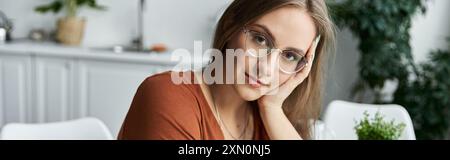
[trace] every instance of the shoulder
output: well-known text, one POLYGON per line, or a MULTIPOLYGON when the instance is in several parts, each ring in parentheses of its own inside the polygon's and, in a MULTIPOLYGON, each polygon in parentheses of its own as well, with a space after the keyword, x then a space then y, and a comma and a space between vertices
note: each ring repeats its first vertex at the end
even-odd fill
POLYGON ((181 75, 185 76, 192 73, 188 72, 164 72, 162 73, 156 74, 146 78, 141 84, 138 89, 137 94, 142 94, 143 97, 150 100, 154 103, 158 103, 159 102, 164 103, 168 103, 172 105, 177 102, 172 101, 183 102, 179 105, 183 105, 183 106, 196 104, 198 96, 198 91, 197 87, 193 84, 177 83, 177 77, 173 76, 182 74, 181 75))
POLYGON ((145 79, 138 88, 130 108, 124 122, 120 136, 121 139, 200 139, 200 131, 201 119, 200 106, 198 98, 198 90, 195 85, 183 84, 176 84, 172 82, 171 75, 172 72, 165 72, 151 76, 145 79))
POLYGON ((140 87, 154 89, 173 89, 178 90, 182 89, 183 90, 185 89, 190 90, 195 89, 195 86, 192 86, 193 83, 190 81, 193 81, 193 73, 191 72, 177 72, 169 71, 167 72, 159 73, 146 78, 142 83, 140 87))

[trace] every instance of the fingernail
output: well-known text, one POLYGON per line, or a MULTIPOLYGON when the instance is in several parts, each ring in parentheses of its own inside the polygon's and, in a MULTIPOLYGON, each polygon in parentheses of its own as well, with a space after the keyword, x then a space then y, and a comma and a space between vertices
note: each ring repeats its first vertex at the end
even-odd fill
POLYGON ((316 39, 315 44, 316 42, 316 46, 318 44, 321 38, 321 35, 319 35, 316 39))

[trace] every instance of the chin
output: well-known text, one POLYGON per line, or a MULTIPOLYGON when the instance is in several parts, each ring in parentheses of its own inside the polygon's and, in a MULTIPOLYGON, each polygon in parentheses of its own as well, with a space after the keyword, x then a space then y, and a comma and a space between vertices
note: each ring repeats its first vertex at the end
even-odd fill
POLYGON ((247 101, 254 101, 260 98, 262 95, 260 91, 255 89, 250 88, 247 84, 239 84, 234 86, 236 90, 236 91, 240 96, 242 98, 247 101))

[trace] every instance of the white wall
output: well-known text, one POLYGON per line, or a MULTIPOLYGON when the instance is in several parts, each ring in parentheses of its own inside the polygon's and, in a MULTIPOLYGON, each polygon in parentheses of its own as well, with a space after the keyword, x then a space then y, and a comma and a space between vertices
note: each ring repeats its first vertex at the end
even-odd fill
POLYGON ((358 67, 359 53, 357 48, 358 40, 353 37, 349 30, 345 29, 338 32, 337 35, 337 49, 336 53, 334 57, 334 63, 330 67, 326 81, 327 82, 324 97, 323 104, 325 108, 332 100, 350 100, 350 91, 358 78, 358 67))
MULTIPOLYGON (((147 0, 144 24, 145 42, 148 46, 155 43, 165 43, 171 48, 182 48, 193 49, 193 40, 203 40, 205 48, 210 44, 215 19, 220 9, 231 0, 147 0)), ((120 44, 129 44, 137 33, 137 14, 138 0, 98 0, 97 2, 108 7, 107 11, 99 11, 87 9, 82 9, 79 15, 84 16, 88 19, 85 34, 82 46, 103 47, 108 47, 120 44)), ((63 13, 56 15, 50 13, 43 15, 34 12, 34 7, 43 4, 51 2, 53 0, 0 0, 0 8, 8 17, 12 18, 15 26, 13 37, 17 38, 26 37, 32 28, 43 28, 47 30, 54 29, 57 17, 61 17, 63 13)))
POLYGON ((428 55, 431 50, 440 49, 448 49, 449 45, 446 41, 446 37, 450 37, 450 0, 433 0, 429 2, 427 14, 423 16, 421 15, 414 17, 413 24, 410 32, 412 36, 410 43, 412 47, 412 51, 416 62, 421 62, 427 60, 428 55))
POLYGON ((150 11, 147 15, 145 24, 146 34, 146 44, 150 44, 162 42, 169 44, 173 47, 178 48, 185 48, 191 50, 194 48, 194 40, 203 40, 203 48, 205 49, 210 48, 217 17, 221 12, 222 8, 224 9, 231 0, 150 0, 147 10, 150 11))

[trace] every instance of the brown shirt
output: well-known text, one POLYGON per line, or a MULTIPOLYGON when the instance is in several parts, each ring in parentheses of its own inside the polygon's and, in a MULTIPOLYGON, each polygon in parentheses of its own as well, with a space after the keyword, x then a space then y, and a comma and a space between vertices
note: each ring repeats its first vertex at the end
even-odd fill
MULTIPOLYGON (((128 113, 123 123, 118 139, 140 139, 163 140, 223 140, 224 136, 220 127, 201 89, 199 84, 181 84, 177 85, 172 82, 170 72, 164 72, 147 78, 139 87, 135 95, 128 113)), ((254 106, 255 110, 253 117, 254 121, 254 131, 253 136, 255 140, 269 139, 268 138, 261 120, 256 106, 254 106)), ((184 74, 191 74, 191 80, 195 79, 192 71, 184 74)))

